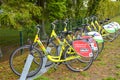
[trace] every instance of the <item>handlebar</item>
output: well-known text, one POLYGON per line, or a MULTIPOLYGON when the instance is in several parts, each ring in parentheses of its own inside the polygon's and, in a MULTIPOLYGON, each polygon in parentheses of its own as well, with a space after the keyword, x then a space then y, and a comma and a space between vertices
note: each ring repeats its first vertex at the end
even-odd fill
POLYGON ((52 27, 52 29, 55 29, 55 24, 58 23, 58 20, 56 20, 51 23, 52 27))
POLYGON ((37 30, 37 34, 39 34, 41 26, 38 24, 37 23, 36 27, 38 31, 37 30))
POLYGON ((67 26, 67 24, 69 20, 67 17, 65 21, 64 22, 66 28, 67 26))

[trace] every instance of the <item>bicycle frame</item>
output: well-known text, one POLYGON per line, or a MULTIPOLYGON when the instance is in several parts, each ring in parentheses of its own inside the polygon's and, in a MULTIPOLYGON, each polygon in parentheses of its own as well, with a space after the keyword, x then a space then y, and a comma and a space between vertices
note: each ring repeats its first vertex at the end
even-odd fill
MULTIPOLYGON (((92 20, 91 24, 95 30, 101 34, 103 36, 101 37, 105 37, 111 34, 105 30, 98 22, 96 19, 94 22, 92 20), (96 23, 96 27, 95 25, 96 23), (97 29, 97 27, 98 27, 98 28, 97 29)), ((87 29, 90 31, 92 31, 92 30, 89 25, 88 27, 87 25, 87 29)))
POLYGON ((110 35, 110 33, 105 30, 98 22, 96 19, 94 24, 98 25, 95 27, 98 27, 98 30, 100 34, 104 37, 110 35))
POLYGON ((73 52, 69 53, 72 54, 73 54, 74 51, 74 54, 76 54, 72 46, 68 43, 66 39, 63 40, 63 42, 61 42, 54 30, 53 28, 50 38, 51 36, 51 38, 54 37, 55 38, 61 47, 61 48, 60 52, 58 56, 53 56, 49 55, 49 52, 48 54, 47 50, 42 43, 37 33, 34 40, 34 43, 38 43, 38 44, 41 49, 45 54, 50 61, 55 62, 62 62, 70 60, 77 58, 80 58, 80 56, 71 56, 65 59, 61 59, 64 49, 65 51, 65 46, 63 45, 67 45, 71 47, 69 48, 73 50, 73 52))

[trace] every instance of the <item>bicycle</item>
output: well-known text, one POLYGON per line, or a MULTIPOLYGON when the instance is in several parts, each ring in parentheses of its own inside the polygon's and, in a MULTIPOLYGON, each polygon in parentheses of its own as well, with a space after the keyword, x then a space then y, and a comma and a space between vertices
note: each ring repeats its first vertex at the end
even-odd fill
MULTIPOLYGON (((71 44, 72 43, 68 43, 68 42, 64 37, 63 42, 60 40, 54 30, 53 28, 51 35, 52 33, 51 37, 56 39, 56 40, 60 45, 60 50, 58 54, 59 55, 54 55, 50 54, 50 50, 49 48, 49 52, 42 43, 40 39, 38 34, 39 34, 40 29, 38 25, 37 28, 38 30, 36 35, 35 36, 34 43, 29 46, 23 46, 17 49, 11 54, 9 64, 10 62, 10 67, 14 73, 18 75, 19 77, 21 74, 20 68, 22 70, 22 68, 20 67, 24 67, 23 66, 19 66, 19 70, 15 69, 15 66, 18 66, 18 64, 22 65, 22 64, 24 65, 25 61, 23 60, 24 56, 23 55, 17 56, 16 58, 15 55, 19 52, 20 54, 21 50, 24 50, 22 54, 28 55, 27 54, 27 53, 32 55, 34 57, 34 61, 31 63, 33 63, 33 67, 31 67, 27 76, 28 77, 34 76, 34 75, 38 73, 41 68, 41 67, 43 64, 43 57, 45 57, 46 56, 48 60, 54 63, 65 62, 65 65, 71 70, 77 72, 83 71, 88 69, 91 65, 93 61, 93 55, 92 50, 89 44, 86 42, 82 40, 75 40, 71 42, 77 42, 82 43, 81 45, 85 45, 88 47, 83 47, 81 46, 81 53, 78 54, 77 50, 76 52, 75 50, 71 44), (85 57, 89 58, 89 62, 84 64, 82 68, 81 69, 79 64, 83 62, 81 62, 80 63, 79 58, 83 56, 84 57, 85 57), (21 56, 22 56, 23 63, 18 63, 17 59, 21 59, 21 56), (38 44, 40 48, 39 50, 38 48, 33 45, 36 44, 37 42, 38 44), (13 62, 15 61, 16 62, 17 60, 17 65, 14 66, 13 62), (81 54, 85 53, 88 55, 83 55, 81 54), (23 49, 27 49, 25 54, 25 50, 23 49), (36 62, 38 63, 39 61, 39 64, 36 64, 36 62), (75 61, 77 61, 77 62, 75 64, 75 61), (16 60, 13 59, 15 58, 16 60), (77 63, 78 61, 78 63, 78 66, 77 63), (36 67, 38 68, 35 68, 36 67)), ((65 32, 62 33, 65 35, 71 34, 71 32, 69 31, 65 32)), ((54 25, 54 23, 51 24, 54 25)))
MULTIPOLYGON (((68 35, 68 40, 70 41, 75 39, 79 39, 77 40, 82 39, 86 39, 88 43, 89 43, 92 48, 94 56, 94 61, 97 57, 99 52, 98 48, 98 44, 97 43, 93 38, 92 36, 86 35, 82 35, 82 31, 83 32, 85 31, 81 28, 77 28, 79 27, 71 29, 75 31, 73 31, 74 33, 72 36, 68 35)), ((70 21, 68 19, 64 21, 65 27, 64 26, 64 31, 67 31, 67 23, 70 21)), ((89 62, 83 59, 79 60, 83 62, 89 62)))
POLYGON ((109 19, 106 19, 106 20, 102 21, 99 22, 97 21, 97 17, 96 16, 92 16, 92 19, 91 22, 92 22, 92 26, 94 26, 94 30, 98 31, 102 36, 105 41, 110 41, 110 42, 113 41, 116 38, 115 36, 116 36, 116 31, 115 28, 113 26, 111 26, 112 25, 106 24, 105 26, 104 23, 109 21, 109 19), (100 25, 103 24, 103 26, 100 25), (97 28, 95 29, 95 28, 97 28), (96 29, 97 29, 97 30, 96 29))
POLYGON ((120 34, 120 27, 119 23, 115 22, 111 22, 108 24, 115 28, 116 32, 115 40, 120 34))

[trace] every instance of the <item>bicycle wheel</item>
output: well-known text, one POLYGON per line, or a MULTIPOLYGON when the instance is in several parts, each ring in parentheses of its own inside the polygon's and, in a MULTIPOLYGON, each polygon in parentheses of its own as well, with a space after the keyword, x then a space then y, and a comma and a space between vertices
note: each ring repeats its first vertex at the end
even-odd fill
POLYGON ((93 52, 94 58, 95 61, 99 54, 99 47, 97 41, 95 41, 94 44, 96 44, 96 48, 98 49, 93 49, 95 48, 91 46, 93 52))
POLYGON ((109 33, 111 34, 107 36, 109 42, 110 41, 111 42, 116 39, 116 34, 117 36, 116 32, 114 33, 109 33))
POLYGON ((98 48, 100 54, 104 48, 104 42, 96 43, 98 44, 98 48))
MULTIPOLYGON (((78 58, 71 60, 65 62, 65 64, 68 68, 69 69, 72 71, 77 72, 84 71, 88 69, 90 69, 88 68, 92 65, 94 58, 95 57, 83 57, 81 55, 80 58, 78 58), (82 59, 83 60, 84 59, 88 61, 89 62, 83 62, 79 61, 82 59)), ((73 52, 71 54, 71 51, 74 51, 72 50, 71 49, 69 46, 67 46, 65 51, 64 54, 64 58, 67 58, 71 56, 79 56, 78 54, 74 52, 74 55, 73 52)))
MULTIPOLYGON (((99 47, 97 41, 94 40, 94 45, 93 45, 93 41, 92 43, 88 41, 85 42, 88 42, 90 46, 92 49, 93 54, 94 56, 94 60, 98 57, 99 53, 99 47), (95 45, 96 45, 96 47, 94 46, 95 45)), ((89 62, 90 60, 88 58, 82 57, 79 59, 81 62, 89 62)))
MULTIPOLYGON (((9 61, 10 67, 15 74, 19 76, 21 75, 22 71, 26 61, 27 57, 30 53, 30 45, 26 45, 18 48, 14 51, 13 52, 10 57, 9 61)), ((31 66, 28 73, 27 77, 29 77, 33 76, 38 73, 42 66, 43 62, 43 57, 42 59, 43 56, 41 52, 35 47, 34 47, 32 51, 32 55, 34 56, 34 60, 33 63, 32 61, 31 66), (35 61, 39 62, 39 64, 36 64, 34 61, 35 61)))
MULTIPOLYGON (((53 39, 50 39, 48 43, 47 42, 44 44, 48 53, 52 56, 57 56, 58 54, 58 49, 57 51, 58 48, 53 39)), ((54 63, 48 60, 47 61, 45 65, 45 67, 48 67, 52 65, 54 63)), ((37 44, 33 45, 36 47, 39 47, 39 45, 37 44)), ((35 63, 38 64, 40 63, 34 60, 35 63)))

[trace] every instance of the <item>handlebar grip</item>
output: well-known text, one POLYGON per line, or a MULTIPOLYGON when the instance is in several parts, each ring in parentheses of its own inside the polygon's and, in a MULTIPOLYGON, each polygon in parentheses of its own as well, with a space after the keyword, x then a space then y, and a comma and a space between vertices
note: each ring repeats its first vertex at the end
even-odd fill
POLYGON ((65 21, 64 22, 64 23, 68 23, 69 21, 69 19, 67 17, 65 21))
POLYGON ((42 27, 38 24, 37 23, 36 28, 40 28, 39 29, 42 27))
POLYGON ((58 20, 56 20, 51 23, 54 24, 58 23, 58 20))
POLYGON ((56 20, 52 22, 51 25, 52 25, 51 28, 54 29, 55 29, 55 24, 58 23, 58 20, 56 20))

